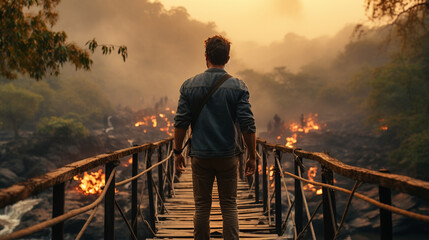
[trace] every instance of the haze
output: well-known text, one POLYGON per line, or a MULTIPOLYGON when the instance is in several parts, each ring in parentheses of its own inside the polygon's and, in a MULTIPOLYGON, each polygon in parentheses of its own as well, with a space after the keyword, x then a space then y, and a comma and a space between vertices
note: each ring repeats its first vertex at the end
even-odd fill
POLYGON ((267 45, 274 41, 281 41, 286 33, 291 32, 309 38, 314 38, 326 35, 333 35, 347 24, 361 22, 365 20, 364 7, 363 8, 364 1, 360 0, 288 0, 219 0, 215 1, 201 0, 158 0, 168 9, 177 6, 182 6, 186 8, 192 18, 204 22, 215 22, 219 31, 224 32, 234 41, 254 41, 260 44, 267 45))

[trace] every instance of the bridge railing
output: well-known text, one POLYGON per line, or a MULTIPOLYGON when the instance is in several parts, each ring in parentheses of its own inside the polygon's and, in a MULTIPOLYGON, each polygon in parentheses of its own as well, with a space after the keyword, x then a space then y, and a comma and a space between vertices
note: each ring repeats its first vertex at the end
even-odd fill
MULTIPOLYGON (((324 239, 336 239, 342 227, 353 197, 359 198, 380 208, 380 219, 381 239, 392 239, 392 213, 399 214, 425 222, 429 223, 429 216, 404 210, 391 205, 391 189, 400 192, 415 196, 425 200, 429 200, 429 182, 423 181, 409 177, 395 174, 391 174, 385 171, 377 171, 351 166, 343 163, 325 153, 310 152, 279 145, 272 145, 258 138, 257 143, 257 151, 262 161, 262 177, 256 170, 255 179, 255 201, 260 202, 260 178, 262 178, 262 200, 264 208, 271 222, 271 200, 274 199, 275 213, 275 223, 277 234, 282 235, 286 229, 288 219, 292 219, 294 239, 301 239, 309 227, 313 239, 317 239, 312 225, 312 221, 319 208, 323 206, 324 239), (317 206, 314 212, 310 214, 306 197, 303 191, 303 182, 322 187, 322 199, 317 206), (317 182, 303 178, 304 167, 303 159, 315 161, 321 164, 322 182, 317 182), (361 183, 371 183, 379 186, 379 201, 375 200, 356 192, 361 183), (336 213, 335 192, 342 192, 349 195, 340 223, 337 223, 336 213), (339 174, 356 182, 351 191, 334 185, 334 173, 339 174), (273 193, 269 194, 270 188, 268 184, 268 155, 270 151, 274 156, 274 188, 273 193), (282 165, 282 154, 292 154, 294 161, 294 173, 284 171, 282 165), (282 196, 285 192, 288 205, 286 218, 282 218, 282 196), (288 188, 285 178, 286 176, 294 178, 294 189, 288 188), (304 212, 308 222, 304 226, 304 212), (289 190, 295 194, 289 197, 289 190)), ((257 160, 257 170, 260 164, 257 160)))
POLYGON ((32 178, 4 189, 0 189, 0 208, 6 206, 35 195, 52 187, 53 208, 52 213, 52 219, 48 220, 27 228, 0 237, 0 239, 15 239, 30 235, 46 228, 52 227, 52 239, 64 239, 64 221, 79 214, 93 210, 76 238, 80 239, 94 215, 98 206, 104 198, 104 239, 115 239, 115 205, 129 229, 131 239, 137 239, 137 222, 139 217, 154 236, 155 230, 156 213, 165 211, 164 204, 165 193, 174 194, 174 160, 172 156, 173 138, 169 138, 161 141, 128 148, 100 155, 75 162, 38 177, 32 178), (84 207, 64 213, 65 197, 65 183, 72 180, 74 176, 104 165, 107 180, 102 192, 94 202, 84 207), (115 189, 131 182, 131 221, 128 221, 122 208, 115 199, 115 189), (119 164, 119 159, 132 155, 132 177, 123 181, 116 183, 115 179, 116 169, 119 164), (143 201, 143 195, 149 199, 149 216, 147 221, 140 208, 143 201), (146 175, 147 196, 144 192, 144 184, 141 184, 140 200, 138 194, 138 179, 146 175), (139 173, 139 153, 145 156, 144 170, 139 173), (153 181, 152 170, 158 167, 158 182, 153 181), (152 156, 156 151, 158 158, 158 163, 152 164, 152 156))
MULTIPOLYGON (((104 198, 105 205, 105 216, 104 233, 105 239, 114 239, 114 212, 115 206, 121 214, 130 231, 130 235, 133 239, 137 239, 137 221, 139 217, 151 232, 155 232, 156 213, 164 211, 163 201, 165 191, 174 194, 174 167, 172 155, 173 139, 169 138, 155 143, 150 143, 96 156, 72 163, 41 176, 29 179, 5 189, 0 189, 0 208, 14 203, 32 196, 53 187, 53 218, 25 229, 0 237, 0 239, 15 239, 30 235, 45 228, 52 227, 52 239, 63 239, 64 220, 93 209, 87 221, 76 238, 79 239, 94 215, 97 207, 104 198), (65 183, 70 180, 76 175, 104 165, 106 170, 106 184, 104 189, 97 200, 87 206, 64 213, 65 183), (126 219, 122 209, 115 200, 115 189, 131 181, 131 222, 126 219), (128 156, 132 156, 132 178, 116 183, 115 178, 116 169, 119 159, 128 156), (138 197, 137 179, 146 176, 147 196, 149 203, 149 216, 147 221, 141 211, 143 192, 143 183, 140 198, 138 197), (139 173, 139 153, 145 156, 144 170, 139 173), (153 181, 152 170, 158 168, 158 182, 153 181), (157 164, 152 164, 152 154, 157 152, 158 160, 157 164)), ((308 152, 279 145, 269 144, 262 140, 258 139, 258 150, 262 155, 262 177, 256 172, 255 183, 255 201, 260 202, 259 180, 262 178, 262 200, 265 212, 271 213, 271 200, 275 201, 275 222, 277 234, 282 235, 289 217, 294 221, 294 235, 296 239, 302 237, 308 227, 311 231, 314 238, 314 230, 312 230, 312 219, 323 204, 324 239, 335 239, 344 221, 348 208, 353 197, 358 197, 380 208, 382 239, 391 239, 392 235, 391 212, 400 214, 429 223, 429 216, 411 212, 391 206, 390 201, 390 189, 416 196, 429 201, 429 183, 409 177, 370 170, 347 165, 323 153, 308 152), (306 197, 303 191, 302 182, 314 184, 323 188, 322 200, 311 215, 308 209, 306 197), (302 177, 304 169, 303 159, 317 161, 322 167, 322 183, 308 180, 302 177), (371 183, 380 186, 380 202, 355 192, 360 183, 371 183), (341 191, 349 195, 348 201, 339 225, 336 220, 335 192, 341 191), (341 175, 355 181, 355 186, 350 190, 334 186, 333 173, 341 175), (268 183, 268 156, 270 152, 274 153, 274 189, 273 194, 269 194, 270 190, 268 183), (282 154, 292 154, 294 161, 294 173, 284 171, 282 165, 282 154), (282 188, 288 189, 285 179, 286 175, 294 178, 294 198, 290 197, 288 190, 282 192, 282 188), (282 218, 282 196, 285 192, 288 204, 287 216, 282 218), (309 220, 304 226, 304 212, 309 220)))

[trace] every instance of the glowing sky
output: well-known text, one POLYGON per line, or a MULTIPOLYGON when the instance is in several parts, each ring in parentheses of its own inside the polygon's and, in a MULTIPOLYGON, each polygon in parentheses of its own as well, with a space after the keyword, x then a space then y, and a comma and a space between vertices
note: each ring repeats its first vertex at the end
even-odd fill
POLYGON ((181 6, 185 7, 192 18, 204 22, 214 22, 218 27, 218 31, 225 32, 228 37, 235 41, 254 41, 263 44, 281 40, 286 33, 291 32, 310 38, 318 37, 324 35, 332 35, 349 23, 353 23, 362 22, 366 20, 364 12, 364 0, 152 0, 161 2, 165 6, 167 10, 175 6, 181 6))

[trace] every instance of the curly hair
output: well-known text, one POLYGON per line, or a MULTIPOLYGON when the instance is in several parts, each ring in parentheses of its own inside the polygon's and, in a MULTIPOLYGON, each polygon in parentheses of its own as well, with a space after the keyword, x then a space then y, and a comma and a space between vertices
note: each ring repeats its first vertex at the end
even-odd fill
POLYGON ((206 40, 205 41, 205 52, 210 62, 215 65, 224 65, 228 62, 231 42, 222 36, 220 35, 217 35, 210 37, 206 40))

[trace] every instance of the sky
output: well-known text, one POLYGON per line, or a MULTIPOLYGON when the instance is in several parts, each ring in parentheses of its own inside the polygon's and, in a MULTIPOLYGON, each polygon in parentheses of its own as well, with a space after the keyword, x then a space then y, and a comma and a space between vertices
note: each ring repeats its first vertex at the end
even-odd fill
POLYGON ((366 19, 364 11, 364 0, 215 0, 152 0, 152 2, 157 1, 162 3, 167 10, 180 6, 186 8, 191 18, 204 22, 213 22, 218 26, 217 30, 226 34, 232 41, 253 41, 257 43, 266 45, 274 41, 281 41, 286 34, 290 32, 309 38, 314 38, 326 35, 330 36, 334 34, 347 24, 352 23, 364 22, 366 19))

